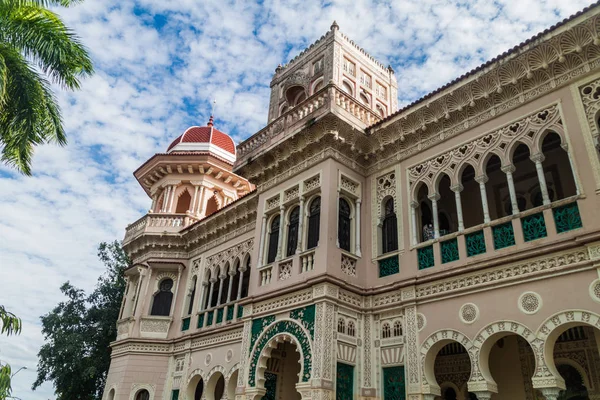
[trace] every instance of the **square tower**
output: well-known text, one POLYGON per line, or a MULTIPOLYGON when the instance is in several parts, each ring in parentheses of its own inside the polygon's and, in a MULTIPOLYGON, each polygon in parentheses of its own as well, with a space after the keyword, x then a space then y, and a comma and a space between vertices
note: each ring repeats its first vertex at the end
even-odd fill
POLYGON ((397 110, 397 82, 393 69, 382 64, 339 31, 339 27, 335 21, 328 32, 284 66, 278 66, 271 82, 271 93, 268 122, 273 121, 324 88, 328 84, 332 83, 384 118, 393 113, 397 110))

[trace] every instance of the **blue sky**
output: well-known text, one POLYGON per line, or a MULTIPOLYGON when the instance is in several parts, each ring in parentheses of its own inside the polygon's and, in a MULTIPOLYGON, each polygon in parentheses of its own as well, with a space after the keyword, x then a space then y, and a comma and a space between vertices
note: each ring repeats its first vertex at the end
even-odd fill
POLYGON ((470 1, 421 0, 342 0, 320 1, 294 0, 235 1, 223 0, 88 0, 76 7, 57 10, 88 46, 95 61, 97 74, 84 82, 79 93, 58 92, 69 140, 68 147, 42 146, 36 150, 33 177, 23 177, 0 165, 0 302, 24 319, 23 333, 20 337, 0 338, 0 359, 10 362, 14 368, 28 367, 14 378, 14 396, 29 400, 54 399, 51 383, 33 392, 29 388, 35 379, 36 355, 43 341, 38 318, 62 299, 58 287, 67 280, 89 291, 104 270, 96 256, 97 243, 123 238, 125 226, 142 216, 151 203, 131 173, 154 153, 165 150, 169 142, 191 125, 206 124, 214 98, 216 127, 231 134, 238 143, 266 124, 270 81, 277 64, 286 62, 327 31, 334 18, 342 31, 382 62, 394 66, 398 80, 400 105, 409 103, 590 4, 589 0, 490 0, 470 1))

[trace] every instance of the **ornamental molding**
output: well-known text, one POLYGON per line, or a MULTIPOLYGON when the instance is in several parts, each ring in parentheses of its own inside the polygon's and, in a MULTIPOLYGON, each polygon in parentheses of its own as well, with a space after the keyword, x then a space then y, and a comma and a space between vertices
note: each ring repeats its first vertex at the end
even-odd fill
POLYGON ((356 364, 356 360, 357 350, 356 346, 349 345, 338 341, 337 344, 337 360, 345 362, 353 365, 356 364))
POLYGON ((224 343, 237 342, 241 342, 243 329, 239 328, 237 329, 231 330, 224 333, 220 333, 202 337, 201 338, 193 339, 191 343, 191 348, 196 350, 204 348, 213 347, 216 345, 220 345, 224 343))
POLYGON ((562 268, 574 264, 589 260, 589 253, 583 249, 571 250, 573 251, 564 252, 547 257, 542 257, 524 262, 510 264, 494 268, 462 275, 428 284, 418 285, 416 295, 418 299, 426 299, 444 295, 456 293, 467 290, 471 290, 513 281, 518 278, 520 283, 525 278, 533 277, 552 270, 562 268))
MULTIPOLYGON (((206 257, 206 269, 216 273, 219 266, 222 270, 229 262, 229 267, 232 268, 236 259, 239 260, 241 266, 247 254, 248 254, 252 251, 254 243, 254 239, 253 237, 246 240, 210 256, 206 257)), ((229 271, 221 270, 220 273, 224 274, 229 271)))
MULTIPOLYGON (((288 295, 282 296, 269 300, 260 302, 253 304, 252 311, 253 316, 265 313, 271 314, 285 308, 305 303, 311 300, 313 292, 311 288, 308 288, 288 295)), ((244 306, 244 310, 248 307, 244 306)))
POLYGON ((592 299, 597 302, 600 302, 600 279, 596 279, 590 284, 589 289, 589 293, 592 299))
POLYGON ((403 345, 397 345, 399 346, 384 348, 381 349, 381 364, 386 366, 395 365, 402 365, 404 362, 405 354, 405 350, 403 345))
POLYGON ((558 104, 553 104, 531 113, 519 119, 494 130, 488 132, 408 168, 409 185, 411 189, 411 199, 416 199, 417 182, 426 184, 430 195, 436 196, 439 181, 446 175, 451 179, 451 186, 460 185, 460 176, 465 166, 470 165, 474 168, 476 176, 485 177, 485 167, 490 156, 497 155, 500 159, 503 166, 512 165, 511 155, 516 145, 522 143, 527 145, 532 155, 540 154, 542 142, 546 132, 551 131, 561 136, 562 143, 566 143, 561 113, 558 104))
POLYGON ((520 311, 526 314, 531 315, 537 313, 542 307, 543 303, 542 298, 537 292, 528 291, 523 293, 519 296, 517 304, 520 311))
POLYGON ((114 346, 111 355, 113 357, 117 355, 122 355, 128 353, 146 353, 163 354, 167 354, 171 352, 171 345, 167 344, 136 343, 129 343, 121 345, 114 346))

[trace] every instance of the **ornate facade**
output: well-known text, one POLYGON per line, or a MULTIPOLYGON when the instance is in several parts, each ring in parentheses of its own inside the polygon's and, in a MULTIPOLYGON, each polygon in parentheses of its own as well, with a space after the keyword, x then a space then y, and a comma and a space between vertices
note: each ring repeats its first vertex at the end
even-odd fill
POLYGON ((237 146, 209 120, 208 126, 188 128, 163 154, 156 154, 134 173, 153 203, 148 214, 127 227, 124 245, 134 264, 126 273, 127 283, 104 396, 107 400, 233 400, 287 399, 340 400, 600 399, 600 145, 600 5, 581 12, 399 111, 394 71, 378 62, 332 25, 330 31, 286 65, 278 67, 272 81, 268 125, 237 146))

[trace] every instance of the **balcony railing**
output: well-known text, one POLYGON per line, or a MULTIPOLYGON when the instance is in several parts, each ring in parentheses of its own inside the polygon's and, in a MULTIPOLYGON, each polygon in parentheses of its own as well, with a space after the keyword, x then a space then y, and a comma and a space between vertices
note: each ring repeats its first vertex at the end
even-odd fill
POLYGON ((124 242, 127 243, 145 233, 152 233, 177 232, 194 222, 198 219, 188 214, 176 214, 154 213, 149 213, 127 227, 124 242))
POLYGON ((271 122, 264 128, 240 144, 237 148, 237 165, 244 165, 248 159, 252 158, 262 150, 266 149, 305 128, 308 118, 314 119, 330 111, 336 111, 352 119, 358 125, 364 128, 381 120, 380 116, 373 110, 361 103, 357 99, 343 91, 333 84, 329 84, 301 103, 271 122))
POLYGON ((489 223, 469 228, 461 232, 455 232, 415 246, 418 268, 420 270, 428 269, 433 267, 492 253, 512 246, 519 245, 578 229, 583 227, 577 201, 580 196, 573 197, 557 201, 548 206, 543 206, 522 212, 516 215, 502 218, 489 223))

